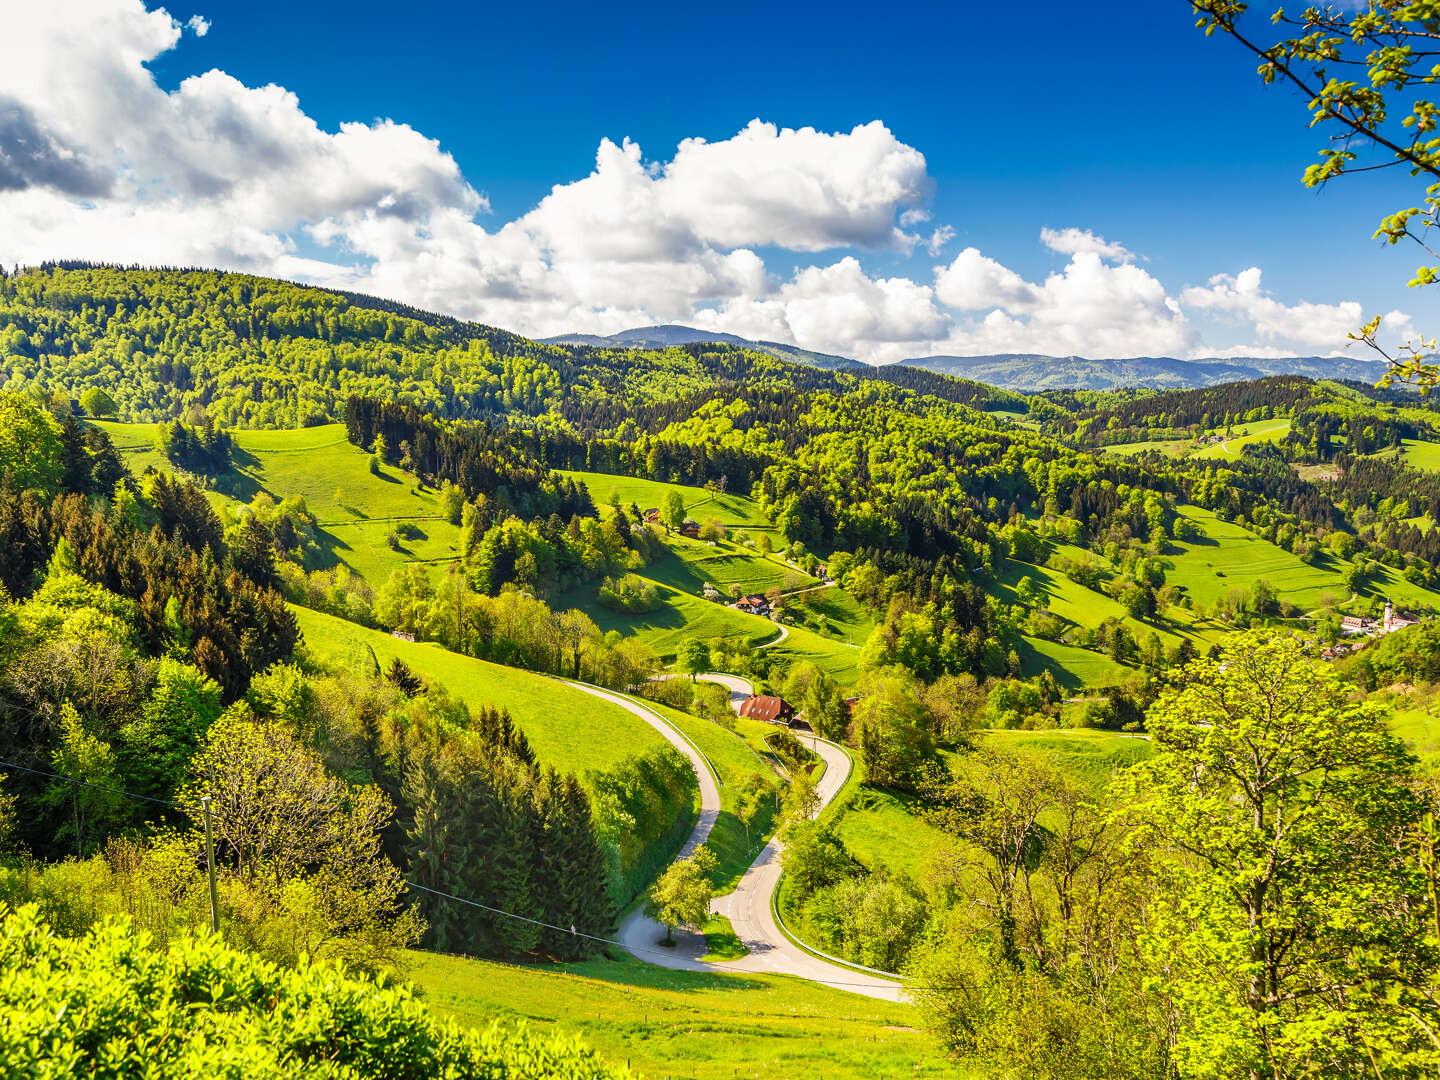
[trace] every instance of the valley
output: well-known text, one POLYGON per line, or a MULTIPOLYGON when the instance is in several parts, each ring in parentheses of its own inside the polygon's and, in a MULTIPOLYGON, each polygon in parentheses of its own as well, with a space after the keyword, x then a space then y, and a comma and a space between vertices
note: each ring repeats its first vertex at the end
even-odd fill
MULTIPOLYGON (((0 317, 30 326, 42 355, 9 350, 0 416, 0 533, 12 553, 0 602, 4 796, 20 809, 0 857, 0 889, 76 937, 117 913, 139 913, 157 949, 178 948, 208 922, 210 866, 225 943, 291 971, 315 958, 412 984, 435 1014, 481 1030, 497 1019, 582 1038, 612 1065, 655 1075, 989 1076, 1061 1007, 1076 1020, 1057 1045, 1077 1046, 1121 1023, 1145 1062, 1170 1053, 1151 1015, 1178 994, 1131 929, 1186 900, 1171 821, 1226 820, 1235 790, 1190 791, 1197 741, 1292 739, 1319 762, 1337 740, 1414 830, 1437 749, 1440 482, 1426 454, 1440 443, 1440 414, 1418 396, 1289 374, 1182 391, 1062 389, 1021 394, 917 369, 822 369, 722 340, 638 348, 540 342, 281 282, 227 275, 92 268, 32 270, 5 281, 0 317), (103 362, 178 294, 187 299, 151 358, 103 362), (202 796, 220 799, 220 853, 204 855, 202 796), (208 367, 217 321, 249 364, 208 367), (300 358, 345 344, 334 378, 312 379, 300 358), (1285 687, 1275 736, 1256 685, 1285 687), (1006 1006, 980 1009, 973 986, 1006 1006)), ((1399 863, 1361 867, 1381 894, 1402 879, 1399 863)), ((1361 835, 1364 798, 1324 810, 1361 835)))

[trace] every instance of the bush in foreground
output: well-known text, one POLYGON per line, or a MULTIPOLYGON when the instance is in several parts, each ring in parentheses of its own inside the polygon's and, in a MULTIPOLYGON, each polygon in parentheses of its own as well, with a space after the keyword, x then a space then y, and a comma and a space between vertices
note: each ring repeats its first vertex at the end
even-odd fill
POLYGON ((124 922, 110 922, 75 940, 57 936, 30 906, 0 919, 0 1058, 7 1076, 43 1079, 79 1076, 168 1080, 199 1076, 259 1080, 283 1077, 406 1080, 410 1078, 476 1078, 480 1080, 604 1080, 631 1076, 628 1070, 610 1066, 580 1043, 496 1027, 474 1033, 432 1017, 407 989, 349 975, 335 966, 305 964, 291 971, 229 948, 213 937, 186 937, 167 950, 152 949, 147 935, 133 933, 124 922))

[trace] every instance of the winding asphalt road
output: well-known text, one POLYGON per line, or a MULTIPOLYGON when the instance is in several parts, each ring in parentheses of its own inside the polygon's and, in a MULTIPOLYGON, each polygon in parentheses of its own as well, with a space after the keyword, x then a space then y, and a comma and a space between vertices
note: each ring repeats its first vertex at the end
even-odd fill
MULTIPOLYGON (((749 950, 746 956, 729 962, 705 962, 700 959, 707 950, 702 934, 678 930, 674 947, 663 947, 664 927, 644 914, 643 906, 637 906, 622 922, 618 936, 628 950, 639 959, 671 969, 713 973, 757 973, 790 975, 850 992, 888 1000, 902 1000, 903 988, 898 981, 826 961, 800 948, 780 930, 771 905, 781 874, 782 843, 776 836, 766 844, 732 893, 712 900, 711 911, 728 918, 737 936, 749 950)), ((682 850, 680 858, 689 855, 707 839, 721 810, 719 792, 709 762, 679 731, 643 703, 586 684, 572 683, 576 688, 619 705, 651 726, 690 760, 700 780, 702 813, 682 850)), ((827 763, 817 787, 821 808, 831 802, 843 787, 852 766, 850 756, 838 745, 819 739, 810 739, 816 753, 827 763)), ((734 708, 754 691, 748 679, 711 672, 697 677, 728 688, 734 708)))

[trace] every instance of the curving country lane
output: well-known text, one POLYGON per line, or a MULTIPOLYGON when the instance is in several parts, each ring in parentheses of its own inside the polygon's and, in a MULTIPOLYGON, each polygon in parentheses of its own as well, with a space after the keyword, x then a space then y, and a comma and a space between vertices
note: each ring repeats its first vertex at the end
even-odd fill
MULTIPOLYGON (((671 969, 712 973, 756 973, 789 975, 861 995, 897 1001, 903 998, 903 987, 897 980, 822 959, 797 945, 779 928, 771 902, 780 880, 782 843, 776 836, 765 845, 731 894, 713 899, 710 910, 729 919, 735 932, 750 952, 734 961, 707 962, 700 959, 707 951, 702 934, 678 930, 674 947, 663 947, 664 927, 644 914, 643 905, 638 906, 620 923, 619 940, 640 960, 671 969)), ((619 705, 646 722, 688 758, 701 781, 701 816, 681 852, 681 858, 690 854, 708 838, 720 811, 720 794, 709 762, 682 734, 653 710, 632 698, 573 681, 574 687, 619 705)), ((813 737, 808 740, 827 766, 816 787, 822 809, 838 795, 853 768, 849 754, 836 744, 813 737)), ((729 689, 734 709, 753 691, 752 683, 738 676, 710 672, 697 677, 729 689)))

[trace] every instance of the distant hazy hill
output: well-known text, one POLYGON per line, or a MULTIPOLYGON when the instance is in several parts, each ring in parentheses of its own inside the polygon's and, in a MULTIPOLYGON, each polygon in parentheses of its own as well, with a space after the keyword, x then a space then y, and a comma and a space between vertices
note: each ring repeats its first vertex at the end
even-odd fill
POLYGON ((696 343, 720 343, 740 346, 769 354, 783 360, 832 370, 860 367, 859 362, 846 357, 815 352, 775 342, 748 340, 735 335, 701 330, 679 325, 670 324, 632 329, 607 336, 568 334, 541 340, 546 344, 649 349, 696 343))
POLYGON ((1159 389, 1192 389, 1274 375, 1295 374, 1316 378, 1348 379, 1374 383, 1384 372, 1384 363, 1356 357, 1220 358, 1186 360, 1164 357, 1098 360, 1076 357, 1012 354, 964 357, 936 356, 904 360, 903 364, 1020 391, 1052 389, 1114 389, 1124 387, 1145 387, 1159 389))

